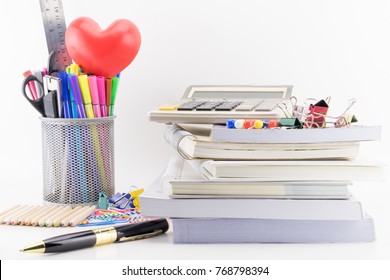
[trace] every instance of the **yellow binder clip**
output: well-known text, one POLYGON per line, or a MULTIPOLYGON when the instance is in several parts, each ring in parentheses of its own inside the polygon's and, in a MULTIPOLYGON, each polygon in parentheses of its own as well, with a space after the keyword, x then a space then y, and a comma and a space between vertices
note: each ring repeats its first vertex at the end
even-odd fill
POLYGON ((133 199, 133 205, 135 209, 136 207, 137 211, 140 211, 140 206, 139 197, 144 191, 144 189, 142 188, 138 189, 137 189, 131 192, 130 193, 132 201, 133 199))

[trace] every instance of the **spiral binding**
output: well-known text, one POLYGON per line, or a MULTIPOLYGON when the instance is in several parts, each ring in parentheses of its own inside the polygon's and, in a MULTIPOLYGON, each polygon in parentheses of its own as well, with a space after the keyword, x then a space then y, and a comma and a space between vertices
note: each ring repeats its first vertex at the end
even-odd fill
POLYGON ((182 140, 186 137, 190 136, 196 138, 194 135, 189 132, 182 129, 179 125, 175 124, 171 125, 167 125, 167 126, 164 132, 164 137, 167 142, 173 147, 174 147, 181 156, 186 159, 191 159, 190 157, 181 151, 179 145, 182 140))

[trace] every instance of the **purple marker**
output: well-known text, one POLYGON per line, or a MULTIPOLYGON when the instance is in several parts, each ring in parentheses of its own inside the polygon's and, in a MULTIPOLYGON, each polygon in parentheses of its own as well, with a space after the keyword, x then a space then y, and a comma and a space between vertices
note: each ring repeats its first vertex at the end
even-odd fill
POLYGON ((72 90, 76 104, 78 115, 81 118, 86 118, 86 115, 82 97, 81 94, 77 75, 71 74, 68 77, 70 84, 70 86, 72 90))

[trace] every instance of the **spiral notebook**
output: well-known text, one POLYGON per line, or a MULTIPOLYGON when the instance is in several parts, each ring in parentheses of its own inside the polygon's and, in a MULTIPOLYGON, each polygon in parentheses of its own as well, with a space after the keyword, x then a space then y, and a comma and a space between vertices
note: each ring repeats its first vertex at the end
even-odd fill
POLYGON ((165 131, 165 138, 167 142, 185 158, 190 159, 199 158, 237 160, 283 160, 322 159, 353 158, 358 156, 360 142, 340 142, 318 143, 258 143, 240 143, 220 142, 212 141, 210 137, 210 127, 206 126, 196 126, 184 125, 180 126, 176 124, 174 125, 168 125, 165 131))

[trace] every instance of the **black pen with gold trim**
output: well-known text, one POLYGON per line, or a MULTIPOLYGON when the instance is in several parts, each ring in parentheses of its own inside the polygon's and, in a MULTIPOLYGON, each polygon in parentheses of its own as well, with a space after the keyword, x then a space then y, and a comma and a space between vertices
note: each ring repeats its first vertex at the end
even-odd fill
POLYGON ((54 237, 44 240, 36 244, 27 247, 21 250, 23 252, 48 253, 56 253, 70 251, 106 244, 117 242, 136 240, 150 237, 164 233, 168 230, 169 225, 166 219, 157 219, 148 221, 131 224, 122 225, 113 227, 108 227, 90 230, 67 234, 54 237))

